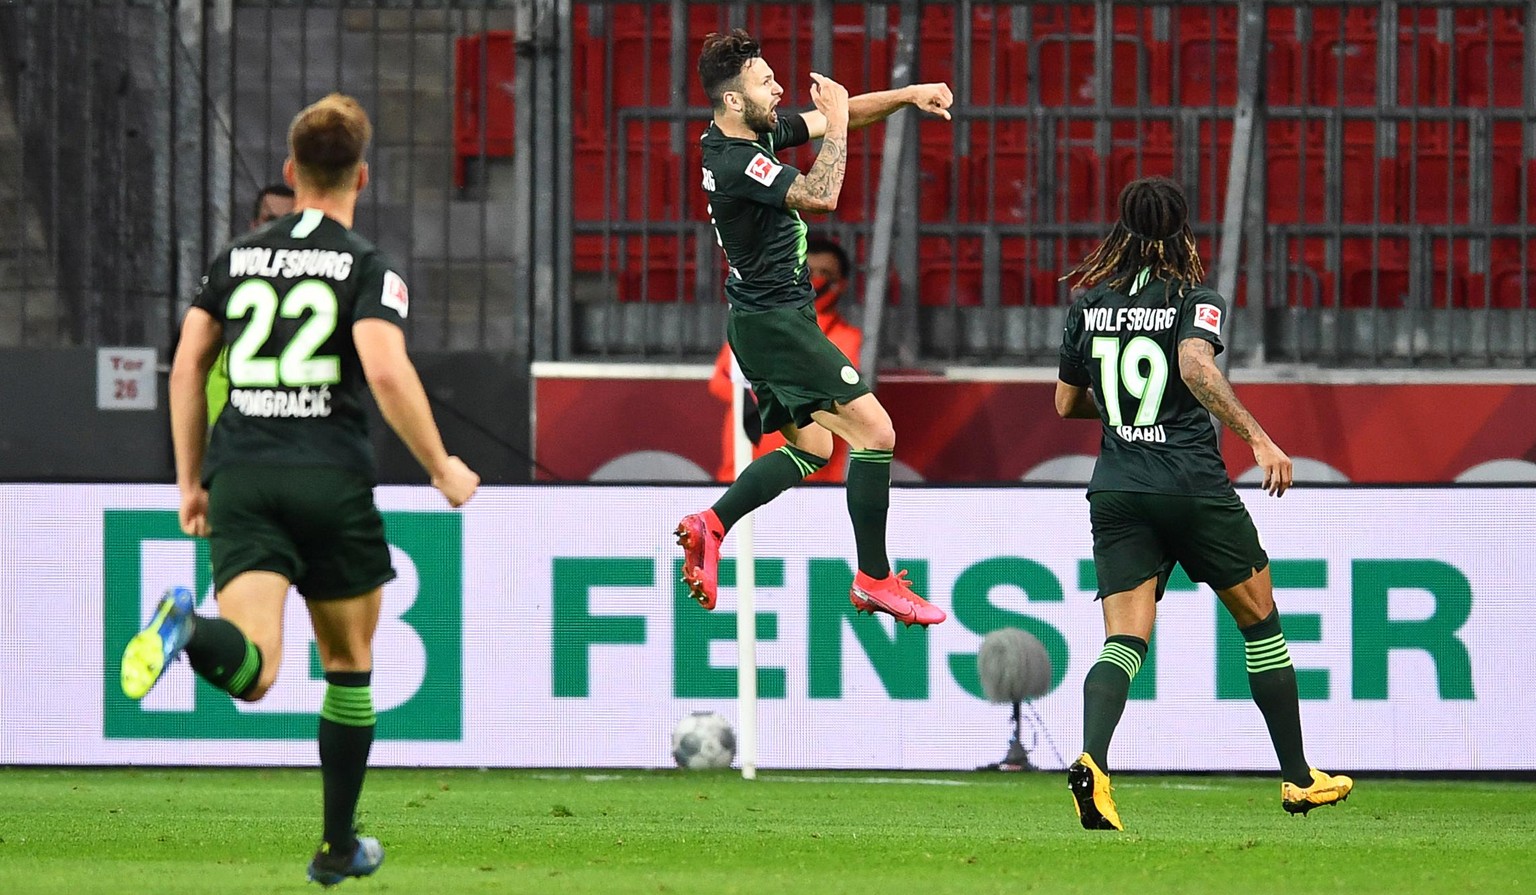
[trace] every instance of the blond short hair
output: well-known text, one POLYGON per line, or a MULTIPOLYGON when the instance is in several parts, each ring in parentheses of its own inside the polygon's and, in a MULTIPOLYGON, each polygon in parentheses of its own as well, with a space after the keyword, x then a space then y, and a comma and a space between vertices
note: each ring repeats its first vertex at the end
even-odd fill
POLYGON ((372 127, 366 112, 355 98, 339 93, 332 93, 302 110, 294 118, 288 133, 289 150, 299 177, 305 184, 322 191, 330 191, 344 186, 355 176, 372 136, 372 127))

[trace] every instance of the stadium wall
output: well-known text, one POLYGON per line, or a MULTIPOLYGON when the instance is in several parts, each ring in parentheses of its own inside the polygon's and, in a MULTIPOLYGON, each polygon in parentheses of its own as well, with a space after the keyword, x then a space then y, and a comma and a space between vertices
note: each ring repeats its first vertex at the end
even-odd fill
MULTIPOLYGON (((670 764, 669 731, 686 712, 710 708, 735 718, 734 561, 724 563, 722 608, 705 614, 680 587, 671 522, 715 493, 707 487, 528 486, 486 489, 462 512, 450 512, 429 488, 380 488, 398 579, 386 587, 374 687, 380 717, 376 764, 402 766, 658 767, 670 764)), ((1079 750, 1080 681, 1100 649, 1086 505, 1078 488, 898 489, 893 496, 892 553, 951 621, 930 631, 854 615, 846 599, 852 550, 840 489, 798 488, 759 513, 757 556, 761 767, 967 769, 999 758, 1009 737, 1009 709, 982 699, 974 659, 984 634, 1011 625, 1035 633, 1053 658, 1052 690, 1036 703, 1042 725, 1024 736, 1035 765, 1058 768, 1079 750)), ((1300 685, 1310 760, 1340 770, 1536 770, 1532 707, 1517 669, 1528 651, 1527 551, 1536 534, 1527 491, 1500 488, 1300 489, 1278 501, 1244 490, 1269 552, 1300 685)), ((183 583, 209 594, 207 547, 178 533, 175 490, 168 486, 0 485, 0 588, 0 661, 29 673, 0 676, 0 764, 312 765, 314 718, 324 687, 303 610, 289 606, 281 678, 264 702, 237 706, 177 664, 142 705, 119 694, 117 655, 165 587, 183 583)), ((1274 762, 1261 717, 1248 699, 1241 641, 1207 589, 1173 579, 1152 652, 1135 684, 1113 757, 1119 769, 1271 770, 1274 762)))
MULTIPOLYGON (((0 481, 166 482, 174 479, 166 387, 167 365, 149 361, 132 382, 141 401, 113 402, 113 385, 126 386, 130 379, 114 378, 103 369, 115 354, 128 348, 0 348, 0 474, 0 481)), ((421 350, 411 352, 445 439, 488 482, 511 484, 527 482, 530 475, 530 394, 527 363, 506 352, 421 350)), ((424 485, 426 478, 418 463, 383 422, 372 402, 367 400, 380 482, 424 485)))
MULTIPOLYGON (((1536 430, 1511 423, 1536 416, 1536 380, 1523 371, 1471 371, 1412 381, 1390 371, 1312 371, 1307 375, 1323 381, 1301 381, 1234 370, 1236 393, 1298 465, 1298 481, 1313 483, 1427 484, 1536 481, 1536 430)), ((611 364, 534 364, 535 444, 539 478, 550 480, 708 480, 720 466, 726 406, 706 391, 709 367, 611 364)), ((1062 421, 1054 413, 1055 368, 968 369, 945 374, 883 374, 876 390, 898 431, 897 479, 943 483, 1008 482, 1086 482, 1099 448, 1100 427, 1078 420, 1062 421)), ((1238 479, 1255 471, 1251 450, 1224 432, 1223 445, 1230 475, 1238 479)))

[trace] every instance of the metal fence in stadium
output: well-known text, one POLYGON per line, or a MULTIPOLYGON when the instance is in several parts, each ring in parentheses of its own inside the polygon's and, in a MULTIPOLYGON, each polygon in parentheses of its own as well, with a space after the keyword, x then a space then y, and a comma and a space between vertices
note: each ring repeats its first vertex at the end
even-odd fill
MULTIPOLYGON (((948 80, 957 96, 953 123, 903 116, 854 136, 844 197, 836 214, 811 226, 853 248, 867 338, 885 365, 1050 363, 1070 289, 1058 280, 1106 228, 1119 186, 1136 175, 1166 173, 1185 183, 1206 262, 1237 306, 1230 338, 1238 363, 1528 366, 1536 355, 1530 300, 1536 239, 1536 1, 1209 2, 696 2, 224 0, 21 0, 0 7, 0 345, 167 344, 188 290, 218 242, 243 227, 256 188, 278 178, 287 121, 301 105, 335 89, 357 94, 375 116, 374 187, 365 197, 357 227, 401 260, 419 298, 412 340, 423 347, 504 350, 542 359, 705 359, 723 335, 722 264, 703 210, 696 138, 710 116, 692 64, 705 33, 738 25, 753 31, 794 103, 805 101, 809 70, 828 71, 856 92, 916 80, 948 80)), ((808 167, 813 148, 790 155, 808 167)))

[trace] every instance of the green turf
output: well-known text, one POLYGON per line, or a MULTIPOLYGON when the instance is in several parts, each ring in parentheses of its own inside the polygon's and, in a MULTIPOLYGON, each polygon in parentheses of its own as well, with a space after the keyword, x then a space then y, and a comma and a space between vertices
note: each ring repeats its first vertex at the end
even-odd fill
MULTIPOLYGON (((1280 811, 1277 782, 1259 778, 1121 777, 1116 791, 1127 834, 1087 833, 1078 827, 1061 775, 770 773, 751 783, 731 774, 664 772, 577 773, 375 770, 364 793, 363 828, 383 840, 389 857, 375 879, 346 882, 340 892, 709 893, 1096 893, 1484 893, 1536 891, 1536 787, 1516 783, 1364 780, 1350 803, 1294 819, 1280 811)), ((0 893, 259 893, 305 891, 302 871, 319 835, 317 772, 225 770, 169 771, 0 769, 0 893)))

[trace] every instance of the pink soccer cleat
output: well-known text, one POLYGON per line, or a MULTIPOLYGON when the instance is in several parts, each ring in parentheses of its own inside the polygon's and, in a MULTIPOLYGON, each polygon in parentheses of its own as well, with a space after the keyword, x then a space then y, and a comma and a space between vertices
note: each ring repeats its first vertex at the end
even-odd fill
POLYGON ((859 612, 885 612, 908 626, 915 624, 926 626, 943 622, 948 617, 943 611, 933 606, 912 591, 910 583, 906 580, 907 570, 901 570, 882 579, 874 579, 862 572, 857 573, 850 591, 850 601, 859 612))
POLYGON ((724 536, 723 527, 711 509, 704 512, 688 515, 680 521, 675 531, 678 544, 684 548, 683 580, 688 586, 692 597, 707 610, 713 610, 717 601, 717 591, 719 548, 724 536))

